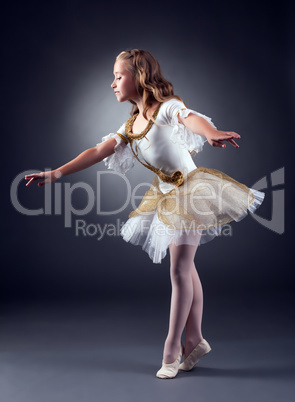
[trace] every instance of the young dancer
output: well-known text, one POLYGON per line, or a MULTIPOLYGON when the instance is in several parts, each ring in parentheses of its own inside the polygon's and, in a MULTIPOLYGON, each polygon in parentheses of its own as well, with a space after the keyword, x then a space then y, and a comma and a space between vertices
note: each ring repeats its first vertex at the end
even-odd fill
POLYGON ((152 54, 144 50, 133 49, 119 54, 114 65, 114 80, 111 85, 118 102, 130 101, 132 105, 131 116, 116 132, 103 137, 101 142, 92 148, 88 149, 71 161, 53 171, 37 173, 25 176, 28 181, 27 186, 40 179, 38 186, 53 182, 61 177, 87 168, 103 160, 107 167, 125 174, 134 164, 135 159, 156 174, 150 188, 144 196, 139 206, 129 214, 129 218, 122 228, 121 233, 124 240, 136 245, 141 245, 155 263, 160 263, 169 248, 172 291, 169 327, 163 353, 162 367, 156 374, 158 378, 174 378, 180 369, 186 371, 191 370, 198 363, 199 359, 211 350, 209 343, 203 338, 201 327, 203 308, 203 297, 202 286, 194 262, 194 256, 199 245, 211 240, 220 233, 223 225, 233 220, 238 221, 247 216, 247 210, 253 213, 263 200, 265 194, 249 188, 217 170, 197 167, 191 156, 201 151, 206 140, 211 146, 225 148, 227 143, 238 149, 237 140, 241 138, 238 133, 217 130, 210 118, 188 108, 179 96, 175 96, 172 84, 163 77, 159 64, 152 54), (185 329, 185 342, 183 347, 181 338, 185 329), (183 354, 185 360, 180 364, 183 354))

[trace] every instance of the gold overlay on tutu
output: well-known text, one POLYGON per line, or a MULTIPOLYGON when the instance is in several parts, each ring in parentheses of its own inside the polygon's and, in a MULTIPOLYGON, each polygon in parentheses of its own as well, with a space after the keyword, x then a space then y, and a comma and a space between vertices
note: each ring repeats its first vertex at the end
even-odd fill
POLYGON ((166 194, 162 193, 159 187, 159 177, 156 175, 149 190, 145 194, 138 207, 129 214, 129 218, 157 211, 159 219, 171 229, 181 229, 204 230, 222 225, 238 219, 249 207, 254 201, 254 196, 251 190, 246 186, 233 179, 229 176, 220 171, 213 169, 198 167, 185 176, 182 185, 173 189, 166 194))

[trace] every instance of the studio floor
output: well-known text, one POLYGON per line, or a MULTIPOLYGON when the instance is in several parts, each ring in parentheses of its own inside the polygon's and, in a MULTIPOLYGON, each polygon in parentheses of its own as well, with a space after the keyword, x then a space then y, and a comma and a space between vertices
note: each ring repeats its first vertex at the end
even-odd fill
POLYGON ((162 304, 160 308, 145 301, 135 303, 128 301, 118 303, 103 301, 62 301, 3 303, 1 311, 1 331, 0 402, 29 402, 132 401, 170 401, 193 400, 201 402, 263 402, 290 402, 294 400, 295 387, 294 336, 293 319, 288 296, 284 295, 274 303, 270 302, 271 298, 262 305, 256 302, 251 305, 245 303, 235 304, 223 302, 218 307, 208 304, 204 310, 203 335, 211 345, 212 351, 200 361, 197 367, 190 372, 179 372, 174 380, 160 380, 154 375, 161 365, 162 349, 167 327, 167 304, 162 304))

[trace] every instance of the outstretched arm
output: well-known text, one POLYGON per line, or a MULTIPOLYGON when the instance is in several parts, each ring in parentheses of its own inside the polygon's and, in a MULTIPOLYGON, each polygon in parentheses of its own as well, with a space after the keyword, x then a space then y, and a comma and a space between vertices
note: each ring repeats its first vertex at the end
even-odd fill
POLYGON ((185 126, 191 131, 202 136, 206 137, 210 145, 218 147, 225 148, 223 141, 227 141, 236 148, 240 146, 233 140, 242 138, 238 133, 218 130, 211 125, 210 123, 200 116, 191 113, 185 118, 181 118, 178 114, 178 121, 185 126))
POLYGON ((108 156, 114 153, 114 148, 116 145, 116 140, 113 138, 108 139, 108 140, 101 143, 95 147, 88 149, 84 151, 74 159, 62 166, 56 169, 55 170, 32 174, 25 176, 25 180, 29 180, 26 186, 28 186, 37 180, 43 180, 38 183, 38 186, 53 182, 62 176, 68 175, 82 170, 87 168, 101 161, 108 156))

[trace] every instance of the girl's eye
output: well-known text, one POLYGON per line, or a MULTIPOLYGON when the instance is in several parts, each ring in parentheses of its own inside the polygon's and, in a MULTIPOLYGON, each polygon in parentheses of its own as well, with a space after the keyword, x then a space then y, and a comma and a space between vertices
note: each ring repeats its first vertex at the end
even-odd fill
POLYGON ((117 77, 118 80, 122 78, 121 77, 117 77))

